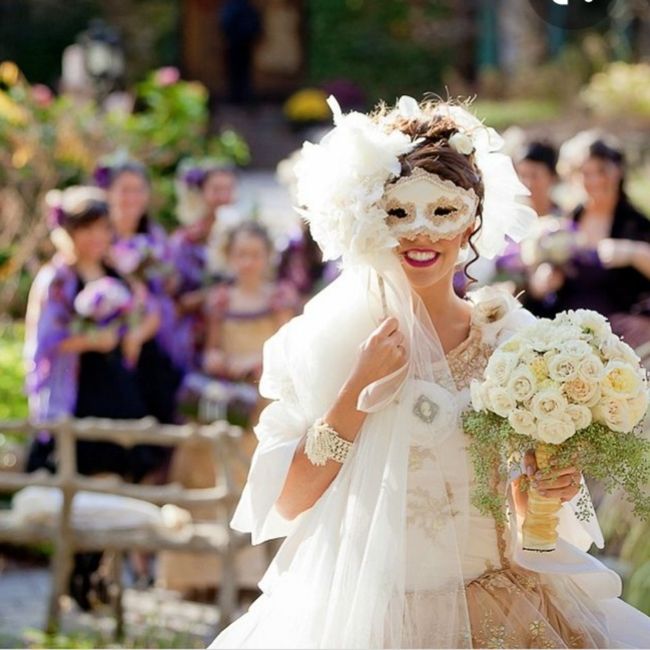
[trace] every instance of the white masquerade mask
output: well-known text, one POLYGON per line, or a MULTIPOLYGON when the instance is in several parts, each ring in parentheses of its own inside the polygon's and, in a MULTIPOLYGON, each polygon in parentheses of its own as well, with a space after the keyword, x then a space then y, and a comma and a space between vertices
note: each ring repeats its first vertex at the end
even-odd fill
POLYGON ((393 235, 397 238, 415 239, 418 235, 424 235, 435 241, 442 239, 449 240, 458 236, 474 223, 479 202, 479 198, 473 189, 464 189, 437 175, 416 167, 411 175, 400 179, 389 187, 384 196, 383 207, 388 214, 387 223, 393 235))

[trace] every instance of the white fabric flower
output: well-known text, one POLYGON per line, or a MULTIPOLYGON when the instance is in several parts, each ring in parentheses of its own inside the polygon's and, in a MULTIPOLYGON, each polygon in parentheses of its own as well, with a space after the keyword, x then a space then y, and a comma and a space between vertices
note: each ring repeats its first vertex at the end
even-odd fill
POLYGON ((525 409, 517 408, 512 411, 508 417, 508 421, 516 433, 533 437, 536 437, 537 433, 537 427, 535 419, 531 412, 525 409))
POLYGON ((459 132, 452 135, 449 139, 449 144, 455 151, 463 155, 469 155, 475 150, 474 144, 471 137, 464 133, 459 132))
POLYGON ((565 412, 568 404, 566 399, 557 388, 547 388, 540 391, 532 398, 531 407, 533 415, 540 421, 549 418, 560 418, 565 412))
POLYGON ((560 444, 575 434, 576 430, 573 420, 567 413, 565 413, 556 418, 547 418, 538 421, 536 437, 543 442, 551 444, 560 444))
POLYGON ((589 426, 592 421, 592 413, 590 409, 584 405, 570 404, 567 407, 566 412, 572 419, 577 431, 579 431, 589 426))

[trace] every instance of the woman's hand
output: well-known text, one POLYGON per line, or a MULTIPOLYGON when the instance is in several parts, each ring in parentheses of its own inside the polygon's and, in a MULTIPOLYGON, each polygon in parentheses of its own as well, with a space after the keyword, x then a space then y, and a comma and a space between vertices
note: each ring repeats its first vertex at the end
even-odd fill
POLYGON ((579 492, 581 483, 581 472, 573 466, 562 469, 553 469, 543 472, 538 469, 534 450, 529 450, 524 457, 524 466, 525 474, 514 480, 512 484, 512 492, 516 511, 520 517, 524 518, 527 510, 528 492, 522 489, 522 482, 527 481, 529 485, 535 488, 542 497, 559 498, 561 502, 571 501, 579 492))
POLYGON ((119 343, 119 337, 117 329, 113 327, 106 327, 108 328, 98 329, 88 336, 88 343, 87 347, 88 351, 93 351, 101 353, 108 353, 115 349, 119 343))
POLYGON ((559 469, 554 467, 547 471, 542 471, 538 470, 534 451, 531 450, 526 453, 524 460, 524 464, 526 472, 532 486, 543 496, 553 498, 559 498, 562 502, 569 501, 575 497, 580 490, 581 480, 581 471, 574 466, 559 469))
POLYGON ((557 292, 563 286, 565 279, 564 274, 558 269, 549 263, 542 263, 533 272, 529 278, 528 283, 528 287, 531 295, 536 299, 542 299, 550 294, 557 292))
POLYGON ((399 330, 399 321, 393 317, 389 317, 381 323, 379 327, 361 344, 359 356, 348 380, 348 384, 356 386, 361 390, 367 386, 398 370, 404 366, 407 359, 407 355, 404 335, 399 330))
POLYGON ((133 329, 129 329, 122 339, 122 351, 125 362, 128 368, 134 368, 138 362, 144 340, 138 327, 133 329))

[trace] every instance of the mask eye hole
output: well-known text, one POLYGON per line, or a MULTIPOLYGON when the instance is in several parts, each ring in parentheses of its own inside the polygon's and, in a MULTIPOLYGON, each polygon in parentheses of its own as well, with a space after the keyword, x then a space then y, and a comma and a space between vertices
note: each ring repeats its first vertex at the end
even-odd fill
POLYGON ((402 219, 407 217, 408 215, 405 209, 401 208, 393 208, 387 211, 389 215, 398 219, 402 219))
POLYGON ((448 216, 454 212, 456 211, 453 207, 441 206, 440 206, 435 209, 434 214, 437 216, 448 216))

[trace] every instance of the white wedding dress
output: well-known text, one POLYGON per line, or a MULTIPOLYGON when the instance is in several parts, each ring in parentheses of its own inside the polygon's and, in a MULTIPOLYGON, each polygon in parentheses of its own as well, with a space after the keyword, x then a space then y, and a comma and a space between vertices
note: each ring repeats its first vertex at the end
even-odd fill
POLYGON ((594 515, 588 522, 578 522, 571 502, 563 505, 557 550, 545 554, 522 551, 517 519, 511 514, 510 525, 500 527, 469 504, 474 477, 458 413, 469 404, 469 381, 481 376, 493 347, 534 318, 508 298, 496 312, 478 299, 469 338, 445 358, 455 386, 437 383, 416 367, 392 398, 369 415, 351 454, 332 485, 314 506, 291 523, 282 518, 274 506, 298 441, 311 423, 325 411, 349 371, 358 345, 376 325, 376 306, 362 298, 369 290, 362 282, 353 290, 349 276, 345 285, 326 290, 307 307, 305 315, 289 323, 266 346, 262 392, 274 401, 263 413, 256 431, 260 440, 232 526, 252 534, 254 544, 280 535, 287 538, 261 583, 263 593, 247 613, 220 634, 210 648, 523 647, 650 647, 650 619, 620 600, 620 577, 585 552, 593 542, 602 547, 602 536, 594 515), (324 315, 334 310, 341 325, 336 330, 324 315))

